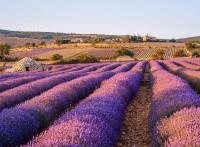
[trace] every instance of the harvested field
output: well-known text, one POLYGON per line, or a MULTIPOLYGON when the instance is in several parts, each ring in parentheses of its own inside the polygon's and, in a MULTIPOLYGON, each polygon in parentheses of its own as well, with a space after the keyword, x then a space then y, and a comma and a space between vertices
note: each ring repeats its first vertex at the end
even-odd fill
POLYGON ((95 47, 90 44, 72 44, 57 46, 53 45, 49 45, 45 48, 38 48, 28 49, 28 50, 24 48, 20 49, 14 49, 14 50, 11 54, 12 57, 20 57, 20 58, 28 56, 35 56, 41 59, 51 59, 52 55, 55 54, 62 54, 65 59, 74 58, 79 55, 83 54, 87 54, 97 57, 95 58, 106 59, 112 58, 112 57, 117 49, 124 47, 134 52, 135 58, 140 60, 144 59, 144 60, 152 58, 158 49, 162 49, 166 51, 164 57, 167 58, 171 58, 177 50, 185 48, 184 47, 184 45, 180 43, 125 43, 119 44, 115 43, 117 44, 99 44, 95 45, 95 47))

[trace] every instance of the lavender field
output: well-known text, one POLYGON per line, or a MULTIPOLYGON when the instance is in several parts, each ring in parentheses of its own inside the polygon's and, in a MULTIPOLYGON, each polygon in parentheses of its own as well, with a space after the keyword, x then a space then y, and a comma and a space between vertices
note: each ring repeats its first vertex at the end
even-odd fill
POLYGON ((84 147, 108 147, 121 146, 125 147, 134 146, 138 147, 149 146, 155 147, 159 146, 172 147, 193 147, 200 146, 200 99, 199 95, 200 89, 200 58, 183 58, 181 59, 132 62, 114 62, 87 64, 57 65, 52 65, 52 71, 45 71, 6 73, 0 73, 0 147, 7 146, 59 147, 63 146, 84 147))

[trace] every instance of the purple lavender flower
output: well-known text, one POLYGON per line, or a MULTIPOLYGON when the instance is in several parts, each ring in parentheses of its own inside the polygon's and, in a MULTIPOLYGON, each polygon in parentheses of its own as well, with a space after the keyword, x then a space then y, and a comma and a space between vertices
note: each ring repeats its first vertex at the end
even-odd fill
POLYGON ((37 80, 39 80, 45 77, 46 76, 43 75, 39 76, 28 76, 19 78, 9 79, 11 80, 2 81, 0 84, 0 92, 4 91, 8 89, 11 89, 18 86, 29 83, 30 82, 37 80))
POLYGON ((114 75, 112 72, 106 72, 104 73, 90 74, 90 75, 78 78, 69 82, 64 83, 57 86, 28 101, 10 109, 3 110, 0 114, 0 142, 4 145, 13 145, 11 146, 19 145, 25 142, 38 132, 54 119, 61 113, 71 104, 76 102, 90 94, 94 90, 98 87, 102 81, 109 78, 114 75))
POLYGON ((0 93, 0 111, 4 108, 13 106, 17 104, 33 97, 40 94, 45 91, 48 90, 53 87, 64 82, 66 82, 85 75, 84 73, 65 73, 67 74, 57 75, 49 77, 39 80, 34 81, 30 83, 25 84, 12 89, 7 90, 4 92, 0 93))
POLYGON ((112 72, 117 73, 126 72, 127 71, 135 65, 137 63, 132 62, 131 63, 127 63, 123 64, 122 65, 118 67, 113 70, 112 71, 112 72))
POLYGON ((112 70, 120 66, 122 64, 118 63, 112 63, 110 64, 109 64, 95 71, 96 72, 104 72, 112 70))
POLYGON ((73 144, 84 146, 101 146, 110 147, 116 145, 117 138, 122 121, 124 112, 129 100, 132 99, 138 90, 141 81, 143 76, 143 70, 137 70, 145 65, 145 62, 139 66, 135 66, 128 72, 121 73, 106 81, 102 84, 100 88, 95 91, 95 92, 78 104, 76 108, 71 111, 66 113, 59 119, 46 131, 45 131, 29 143, 29 145, 34 146, 54 145, 55 146, 60 145, 67 146, 73 144))
POLYGON ((196 70, 200 70, 200 66, 192 64, 182 61, 174 60, 176 61, 172 61, 175 63, 186 68, 196 70))
POLYGON ((152 89, 153 93, 152 97, 151 110, 149 116, 149 126, 151 131, 151 135, 154 146, 157 143, 155 129, 156 124, 161 118, 172 115, 173 113, 182 109, 186 107, 196 106, 200 106, 200 101, 199 97, 189 85, 183 80, 179 77, 172 74, 171 74, 163 69, 157 62, 154 61, 150 62, 151 66, 151 81, 153 85, 152 89))
POLYGON ((173 114, 173 115, 168 118, 167 117, 162 119, 161 120, 159 123, 157 123, 156 129, 157 135, 159 139, 158 141, 160 141, 159 143, 163 146, 171 147, 180 146, 192 146, 197 147, 195 146, 200 146, 200 124, 199 120, 200 116, 200 108, 190 107, 192 108, 185 108, 173 114))
POLYGON ((178 66, 172 62, 168 61, 164 61, 166 62, 163 62, 164 66, 169 70, 178 75, 189 82, 196 90, 200 91, 200 71, 198 71, 194 70, 181 67, 178 66))

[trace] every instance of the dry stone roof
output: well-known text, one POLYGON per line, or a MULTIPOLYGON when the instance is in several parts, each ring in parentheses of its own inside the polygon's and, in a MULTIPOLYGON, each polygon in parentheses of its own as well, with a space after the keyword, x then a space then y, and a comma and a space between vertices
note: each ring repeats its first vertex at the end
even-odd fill
POLYGON ((24 58, 16 63, 16 64, 13 65, 11 69, 8 70, 8 72, 13 72, 28 71, 43 71, 44 69, 44 67, 38 62, 34 60, 29 57, 26 57, 24 58))

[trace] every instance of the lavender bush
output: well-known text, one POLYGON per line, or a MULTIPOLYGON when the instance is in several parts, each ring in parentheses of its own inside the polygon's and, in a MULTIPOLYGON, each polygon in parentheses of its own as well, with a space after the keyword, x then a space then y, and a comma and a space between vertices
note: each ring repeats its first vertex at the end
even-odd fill
POLYGON ((25 72, 11 73, 6 73, 0 74, 0 80, 2 80, 8 78, 17 78, 27 76, 37 76, 41 75, 39 76, 43 75, 47 75, 49 73, 47 72, 40 72, 36 71, 38 72, 25 72))
POLYGON ((160 62, 161 66, 162 65, 168 70, 174 73, 175 74, 179 74, 177 73, 185 68, 181 66, 179 66, 177 65, 172 62, 172 61, 167 60, 165 61, 160 62))
POLYGON ((56 70, 53 71, 60 71, 67 70, 71 72, 72 71, 77 71, 85 68, 89 66, 90 65, 85 64, 83 65, 79 65, 70 67, 69 69, 66 67, 60 68, 56 70))
POLYGON ((67 65, 69 66, 56 67, 58 68, 53 67, 52 71, 55 71, 53 72, 58 71, 64 71, 69 70, 69 71, 78 66, 72 65, 74 66, 70 65, 67 65))
POLYGON ((197 108, 193 107, 191 108, 185 108, 175 113, 170 117, 168 118, 164 118, 158 123, 156 128, 157 130, 157 136, 159 143, 162 146, 170 147, 187 146, 195 147, 200 146, 200 120, 199 122, 200 116, 200 108, 197 108))
POLYGON ((80 103, 76 108, 71 111, 66 113, 51 126, 48 130, 44 132, 29 143, 29 145, 34 146, 68 146, 72 145, 89 146, 101 146, 110 147, 115 146, 117 139, 118 134, 121 126, 125 109, 130 99, 135 95, 138 90, 141 80, 142 80, 145 63, 144 62, 132 68, 129 72, 119 74, 108 80, 103 83, 100 88, 80 103))
POLYGON ((85 68, 81 70, 78 71, 83 72, 90 72, 98 70, 98 69, 103 67, 108 64, 104 63, 97 63, 93 65, 85 68))
POLYGON ((200 66, 188 63, 183 61, 177 60, 173 61, 173 62, 186 68, 196 70, 200 70, 200 66))
POLYGON ((32 137, 34 135, 39 132, 50 122, 58 115, 62 112, 71 104, 76 102, 81 99, 85 97, 98 87, 102 81, 109 78, 115 74, 111 72, 104 73, 90 74, 90 75, 73 80, 59 85, 30 100, 17 106, 10 109, 3 110, 0 114, 0 140, 1 144, 5 145, 14 146, 22 144, 32 137))
POLYGON ((45 77, 46 76, 43 75, 39 76, 29 76, 18 78, 16 78, 0 82, 0 92, 4 91, 8 89, 11 89, 18 86, 29 83, 30 82, 37 80, 39 80, 45 77))
POLYGON ((154 145, 157 143, 155 129, 156 124, 161 118, 172 115, 173 113, 182 109, 186 107, 196 106, 200 106, 200 101, 199 97, 187 83, 179 77, 175 76, 176 75, 171 74, 163 69, 162 68, 157 62, 153 61, 151 63, 150 61, 151 69, 151 78, 153 95, 152 96, 151 110, 149 116, 149 128, 150 126, 152 140, 154 145))
POLYGON ((127 71, 135 65, 137 63, 132 62, 131 63, 127 63, 123 64, 120 66, 112 70, 112 72, 117 73, 126 72, 127 71))
POLYGON ((109 64, 101 68, 94 72, 104 72, 112 70, 120 66, 122 64, 118 63, 113 63, 109 64))
POLYGON ((164 66, 170 71, 171 71, 176 74, 188 81, 196 90, 200 91, 200 71, 192 70, 193 69, 182 68, 169 61, 165 61, 164 63, 163 61, 164 66))
POLYGON ((17 104, 33 97, 40 94, 45 91, 52 88, 57 85, 74 79, 79 77, 82 76, 87 75, 83 73, 66 73, 66 74, 51 76, 53 77, 49 77, 39 80, 26 84, 20 86, 6 91, 1 93, 0 94, 0 111, 4 108, 13 106, 17 104))

